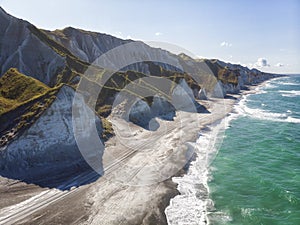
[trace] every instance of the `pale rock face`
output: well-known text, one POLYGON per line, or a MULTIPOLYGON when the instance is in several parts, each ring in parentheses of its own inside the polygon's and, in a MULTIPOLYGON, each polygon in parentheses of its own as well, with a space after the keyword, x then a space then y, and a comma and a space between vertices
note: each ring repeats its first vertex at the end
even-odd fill
POLYGON ((228 94, 235 94, 239 93, 241 89, 239 84, 235 85, 230 83, 227 84, 221 83, 223 89, 223 93, 228 94))
POLYGON ((132 70, 148 74, 150 74, 149 67, 144 61, 151 61, 165 68, 163 69, 181 71, 181 65, 175 55, 171 54, 167 51, 161 49, 153 48, 140 41, 124 40, 114 37, 110 35, 92 32, 86 32, 69 27, 62 31, 68 38, 67 40, 61 37, 54 32, 47 32, 49 36, 72 52, 77 57, 84 61, 95 64, 101 67, 124 71, 128 70, 132 70), (106 53, 107 60, 98 57, 106 53))
MULTIPOLYGON (((75 92, 71 87, 63 86, 59 92, 56 99, 52 104, 33 125, 20 136, 3 149, 0 154, 0 170, 4 170, 12 172, 16 172, 42 166, 44 167, 49 166, 53 167, 56 165, 66 166, 77 162, 82 158, 75 142, 72 120, 72 105, 75 92)), ((80 135, 83 137, 88 137, 90 130, 84 130, 80 135)), ((89 120, 85 120, 86 123, 95 123, 95 120, 91 116, 89 120)), ((94 112, 88 108, 86 114, 91 114, 94 112)), ((96 119, 96 124, 100 125, 100 120, 96 119)), ((82 104, 85 104, 82 97, 82 104)))
POLYGON ((212 92, 211 94, 210 92, 210 97, 217 98, 224 98, 224 97, 226 93, 224 93, 224 88, 221 81, 218 81, 215 86, 212 92))
POLYGON ((9 68, 13 67, 17 68, 20 72, 37 79, 48 85, 53 85, 55 81, 55 77, 58 71, 64 67, 64 58, 55 53, 52 49, 41 41, 28 29, 29 23, 25 21, 17 19, 9 15, 0 8, 0 22, 1 26, 0 31, 0 76, 4 74, 9 68))
POLYGON ((207 94, 205 90, 206 89, 200 89, 200 92, 199 90, 197 98, 200 100, 207 100, 208 98, 207 99, 207 94))
POLYGON ((151 106, 151 111, 153 116, 157 117, 161 117, 165 119, 172 120, 175 115, 175 110, 176 110, 173 105, 164 98, 158 96, 154 96, 153 98, 153 102, 151 106))
MULTIPOLYGON (((146 102, 142 100, 138 100, 132 105, 128 114, 125 113, 123 114, 128 116, 127 120, 130 121, 147 129, 151 126, 153 127, 157 127, 157 122, 154 121, 156 117, 158 117, 167 120, 172 120, 176 115, 176 110, 179 110, 189 112, 199 112, 199 110, 202 106, 198 103, 196 104, 194 96, 193 90, 189 87, 183 78, 179 83, 174 89, 172 93, 172 97, 171 102, 167 101, 166 99, 156 95, 153 97, 153 101, 150 107, 146 102)), ((123 116, 124 119, 126 119, 125 117, 123 116)), ((125 112, 126 110, 122 111, 125 112)))
POLYGON ((173 91, 173 96, 187 96, 192 100, 194 100, 194 94, 193 92, 186 82, 185 79, 181 79, 181 80, 178 85, 177 85, 173 91))
POLYGON ((105 34, 89 32, 82 31, 71 27, 67 27, 62 31, 68 38, 67 40, 62 38, 58 36, 53 32, 48 32, 49 36, 64 46, 76 56, 82 60, 88 62, 93 63, 99 56, 112 49, 123 44, 130 42, 132 42, 128 40, 124 40, 105 34))
POLYGON ((152 103, 149 107, 148 103, 143 100, 139 99, 129 103, 125 100, 115 106, 112 113, 113 116, 122 118, 129 122, 129 121, 146 129, 148 129, 150 125, 151 121, 154 123, 155 116, 167 120, 173 120, 176 111, 173 105, 164 98, 159 96, 155 95, 152 103))
POLYGON ((188 85, 184 79, 182 79, 179 83, 174 89, 172 95, 172 103, 174 107, 178 110, 186 111, 191 112, 197 112, 197 110, 195 107, 195 103, 194 105, 195 100, 193 91, 188 85))
POLYGON ((133 122, 134 123, 143 127, 147 127, 149 122, 152 118, 153 117, 151 111, 151 109, 147 103, 148 102, 146 102, 142 100, 138 100, 131 108, 129 114, 129 121, 133 122))

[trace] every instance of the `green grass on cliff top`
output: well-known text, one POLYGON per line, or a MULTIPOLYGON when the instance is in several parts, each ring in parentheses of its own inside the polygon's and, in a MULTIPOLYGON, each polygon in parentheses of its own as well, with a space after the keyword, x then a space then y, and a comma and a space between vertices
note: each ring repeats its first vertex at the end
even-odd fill
POLYGON ((0 115, 11 110, 28 101, 39 97, 51 89, 41 82, 35 79, 22 74, 15 68, 10 68, 0 79, 0 115))

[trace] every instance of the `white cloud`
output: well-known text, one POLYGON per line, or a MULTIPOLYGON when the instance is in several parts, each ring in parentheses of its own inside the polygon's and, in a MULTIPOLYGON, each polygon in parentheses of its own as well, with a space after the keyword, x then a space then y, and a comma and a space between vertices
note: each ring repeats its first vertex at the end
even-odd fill
POLYGON ((281 63, 278 63, 274 66, 277 67, 283 67, 285 65, 281 63))
POLYGON ((231 47, 232 45, 232 44, 224 41, 219 45, 222 47, 231 47))
POLYGON ((257 68, 266 67, 270 67, 270 66, 267 61, 267 59, 263 58, 258 58, 257 62, 255 64, 254 62, 254 67, 259 67, 257 68))
POLYGON ((156 31, 155 36, 160 36, 164 33, 158 32, 157 32, 156 31))

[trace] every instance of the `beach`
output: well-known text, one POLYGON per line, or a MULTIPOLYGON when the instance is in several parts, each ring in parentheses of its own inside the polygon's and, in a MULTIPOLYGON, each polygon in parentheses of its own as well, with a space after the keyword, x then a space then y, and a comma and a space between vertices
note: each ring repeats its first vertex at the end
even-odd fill
MULTIPOLYGON (((36 187, 31 187, 29 191, 26 183, 18 182, 16 189, 12 188, 7 191, 5 195, 11 196, 10 190, 14 191, 16 197, 12 203, 7 197, 6 203, 0 211, 0 215, 5 215, 6 221, 10 223, 20 222, 26 224, 33 220, 40 224, 44 224, 51 221, 64 222, 70 224, 178 224, 182 222, 190 224, 207 224, 209 211, 213 211, 214 205, 209 196, 209 190, 208 183, 210 179, 209 166, 213 161, 223 140, 224 132, 229 127, 229 121, 235 118, 237 114, 232 112, 242 96, 257 93, 260 87, 265 85, 267 81, 260 84, 250 86, 239 94, 229 95, 224 98, 211 98, 207 100, 196 100, 199 104, 204 106, 209 111, 200 113, 192 112, 176 111, 176 116, 171 120, 156 118, 155 122, 159 124, 158 129, 154 131, 148 130, 129 122, 114 115, 109 118, 112 124, 116 134, 106 142, 103 160, 104 175, 98 179, 99 174, 89 171, 65 181, 70 187, 69 191, 36 187), (95 182, 77 187, 78 180, 89 180, 95 178, 95 182), (24 188, 28 192, 23 192, 24 188)), ((17 184, 13 181, 6 180, 2 183, 12 183, 12 187, 17 184)))
MULTIPOLYGON (((169 204, 170 199, 178 195, 177 184, 170 179, 174 176, 182 176, 186 171, 185 164, 194 159, 194 150, 193 143, 198 139, 200 131, 209 125, 224 118, 231 110, 236 101, 235 96, 223 99, 202 100, 198 102, 208 109, 209 113, 198 113, 177 111, 173 121, 156 119, 160 126, 156 131, 150 131, 118 118, 110 119, 117 134, 106 142, 106 147, 103 158, 104 175, 93 183, 76 187, 76 183, 69 191, 64 191, 37 187, 25 195, 23 191, 28 184, 18 182, 17 192, 14 188, 5 191, 5 196, 11 195, 10 190, 14 191, 15 199, 13 203, 9 199, 0 211, 0 216, 5 215, 2 221, 10 223, 20 222, 24 224, 33 220, 38 223, 44 224, 48 221, 63 221, 70 224, 78 223, 93 224, 115 224, 166 224, 165 209, 169 204)), ((89 176, 98 176, 92 173, 79 175, 76 179, 85 179, 89 176)), ((71 185, 73 180, 68 181, 71 185)))

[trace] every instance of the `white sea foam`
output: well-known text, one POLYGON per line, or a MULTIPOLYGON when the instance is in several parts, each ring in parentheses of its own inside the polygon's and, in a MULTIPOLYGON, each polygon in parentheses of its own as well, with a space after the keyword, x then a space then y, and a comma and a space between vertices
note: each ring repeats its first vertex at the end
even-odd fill
POLYGON ((267 92, 267 91, 259 89, 260 90, 257 90, 256 94, 266 94, 267 92))
POLYGON ((209 167, 211 162, 213 161, 222 142, 224 131, 228 125, 228 117, 216 125, 212 125, 207 131, 202 133, 196 143, 194 143, 197 156, 196 160, 192 162, 186 175, 182 177, 177 177, 173 178, 173 182, 178 183, 178 189, 182 195, 175 196, 175 198, 171 199, 170 204, 165 211, 167 218, 169 224, 194 224, 196 225, 207 224, 208 219, 207 214, 213 206, 213 202, 209 198, 209 189, 208 185, 209 177, 209 167))
POLYGON ((295 123, 300 123, 300 119, 299 118, 295 118, 290 116, 288 116, 286 120, 286 122, 295 123))
MULTIPOLYGON (((214 168, 209 166, 216 156, 221 145, 224 135, 224 131, 230 126, 230 122, 240 116, 249 116, 260 119, 275 120, 273 121, 285 122, 300 123, 300 119, 294 118, 287 115, 291 112, 287 110, 287 114, 274 113, 259 109, 253 109, 246 106, 247 100, 247 96, 244 95, 238 104, 234 108, 232 113, 221 121, 218 125, 212 125, 208 131, 202 132, 196 143, 194 143, 197 156, 196 160, 192 162, 188 170, 187 174, 182 177, 174 177, 173 181, 178 184, 178 189, 181 194, 171 199, 170 204, 165 210, 167 218, 168 224, 172 225, 179 224, 200 225, 205 224, 209 224, 211 218, 218 221, 222 221, 226 223, 232 220, 229 214, 225 212, 214 212, 214 206, 213 202, 209 197, 209 188, 208 183, 210 180, 211 173, 214 168)), ((267 91, 261 89, 261 87, 256 88, 256 93, 267 93, 267 91)), ((277 87, 269 82, 266 85, 268 89, 277 87)), ((248 214, 247 209, 244 214, 248 214)))
POLYGON ((278 87, 273 83, 268 82, 264 85, 264 89, 272 89, 278 87))
POLYGON ((293 97, 300 96, 300 91, 298 90, 294 90, 288 91, 284 90, 280 90, 278 91, 283 94, 280 94, 285 97, 293 97))
POLYGON ((288 112, 290 115, 291 111, 289 110, 288 109, 287 113, 276 113, 261 109, 257 108, 251 108, 246 105, 248 96, 243 96, 239 103, 235 108, 235 111, 240 115, 245 116, 249 116, 253 118, 264 120, 268 120, 278 122, 298 123, 300 123, 300 119, 292 117, 287 114, 288 112))
POLYGON ((277 82, 278 84, 283 85, 294 86, 298 86, 299 84, 299 83, 285 82, 277 82))

